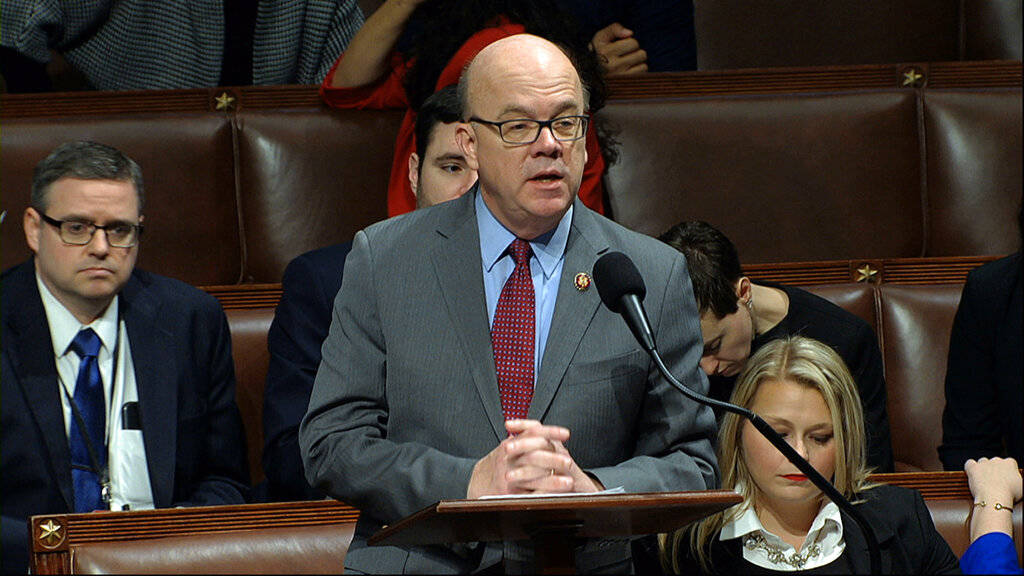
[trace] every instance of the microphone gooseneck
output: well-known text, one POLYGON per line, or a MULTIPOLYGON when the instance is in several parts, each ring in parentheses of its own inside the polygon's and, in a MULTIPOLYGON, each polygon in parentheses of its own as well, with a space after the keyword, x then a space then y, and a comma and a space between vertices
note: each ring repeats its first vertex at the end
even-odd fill
POLYGON ((622 252, 611 252, 602 256, 595 264, 593 272, 594 280, 603 303, 609 310, 621 314, 640 344, 650 355, 665 379, 688 398, 701 404, 718 408, 745 418, 777 449, 832 501, 855 520, 864 534, 868 547, 871 574, 881 574, 880 550, 874 530, 860 512, 825 478, 769 425, 760 416, 749 410, 739 406, 707 397, 684 386, 670 373, 657 350, 653 335, 642 304, 646 291, 642 277, 632 260, 622 252))

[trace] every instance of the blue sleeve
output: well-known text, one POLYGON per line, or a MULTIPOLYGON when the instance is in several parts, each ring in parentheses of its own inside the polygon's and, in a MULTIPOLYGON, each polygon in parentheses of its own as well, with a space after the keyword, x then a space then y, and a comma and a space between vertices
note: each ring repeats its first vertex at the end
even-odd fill
POLYGON ((981 536, 971 544, 960 559, 960 569, 965 574, 1024 574, 1017 560, 1017 552, 1011 537, 1005 533, 991 532, 981 536))

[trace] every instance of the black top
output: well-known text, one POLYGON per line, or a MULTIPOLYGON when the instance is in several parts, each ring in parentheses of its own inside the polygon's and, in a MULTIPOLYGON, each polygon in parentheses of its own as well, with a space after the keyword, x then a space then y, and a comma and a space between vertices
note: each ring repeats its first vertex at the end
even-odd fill
MULTIPOLYGON (((924 501, 919 493, 910 489, 886 485, 881 485, 862 493, 863 502, 856 505, 874 530, 880 549, 882 574, 926 574, 959 573, 958 561, 947 543, 936 529, 924 501)), ((834 574, 869 573, 870 562, 863 532, 853 518, 841 511, 845 549, 841 556, 829 564, 810 570, 784 574, 834 574)), ((743 559, 741 539, 717 540, 717 535, 711 546, 712 574, 783 574, 750 563, 743 559)), ((684 544, 680 550, 680 574, 700 573, 699 566, 688 545, 684 544)))
MULTIPOLYGON (((877 472, 893 472, 893 462, 889 423, 886 407, 887 395, 881 354, 875 333, 864 320, 827 300, 802 289, 765 282, 755 284, 784 290, 789 299, 788 313, 776 326, 754 338, 751 348, 751 355, 771 340, 792 335, 800 335, 818 340, 832 347, 843 359, 853 376, 859 391, 864 412, 865 430, 868 436, 867 461, 877 472)), ((710 377, 711 397, 728 401, 736 381, 736 377, 716 377, 710 377)))
POLYGON ((961 470, 968 458, 1010 456, 1024 463, 1024 384, 1022 333, 1022 262, 1021 251, 1012 255, 986 264, 974 270, 968 275, 952 328, 945 385, 946 406, 943 416, 943 441, 938 450, 945 470, 961 470))

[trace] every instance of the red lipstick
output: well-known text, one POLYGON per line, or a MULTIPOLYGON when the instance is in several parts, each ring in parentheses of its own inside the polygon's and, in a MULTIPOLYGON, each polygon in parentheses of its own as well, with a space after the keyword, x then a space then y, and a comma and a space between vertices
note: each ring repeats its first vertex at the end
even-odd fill
POLYGON ((788 480, 798 482, 807 481, 806 475, 800 474, 787 474, 781 476, 788 480))

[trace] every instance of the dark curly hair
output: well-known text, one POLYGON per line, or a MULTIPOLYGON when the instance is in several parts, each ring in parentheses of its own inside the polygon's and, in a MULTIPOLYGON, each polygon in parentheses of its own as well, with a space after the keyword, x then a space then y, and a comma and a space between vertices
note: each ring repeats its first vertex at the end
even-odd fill
POLYGON ((735 312, 738 308, 735 286, 742 276, 742 270, 737 250, 732 242, 721 232, 706 222, 700 221, 690 221, 677 224, 661 235, 659 239, 684 254, 698 307, 701 315, 710 310, 719 319, 735 312))

